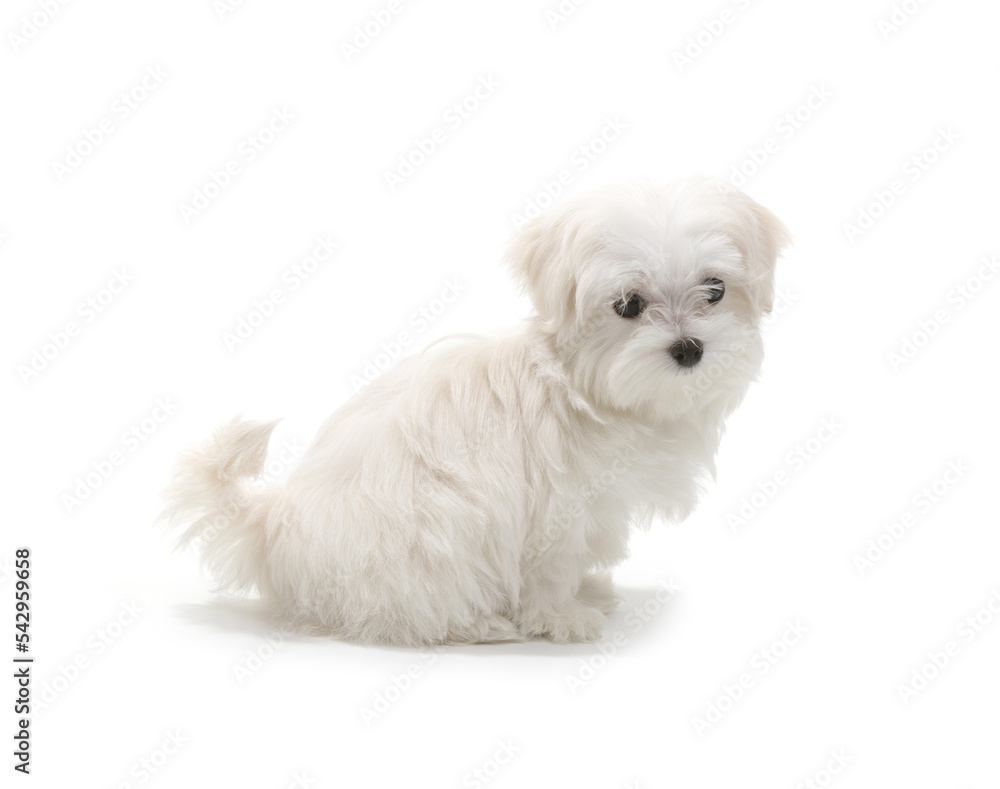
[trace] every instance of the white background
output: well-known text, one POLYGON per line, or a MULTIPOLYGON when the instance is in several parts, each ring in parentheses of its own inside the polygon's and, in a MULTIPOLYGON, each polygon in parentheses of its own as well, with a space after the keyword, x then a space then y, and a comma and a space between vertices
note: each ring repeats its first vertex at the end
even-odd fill
MULTIPOLYGON (((842 787, 997 787, 997 720, 1000 594, 996 370, 1000 287, 980 261, 998 254, 998 6, 985 0, 909 3, 894 18, 890 2, 588 2, 556 20, 548 3, 405 2, 368 44, 349 57, 343 48, 384 4, 246 1, 228 12, 208 0, 153 4, 129 2, 50 3, 15 0, 0 13, 0 104, 6 112, 0 158, 8 508, 2 585, 4 633, 13 638, 13 548, 31 546, 35 715, 31 783, 47 787, 188 786, 793 787, 806 780, 842 787), (352 381, 453 282, 462 294, 413 339, 407 354, 443 334, 510 326, 529 309, 499 264, 499 250, 528 206, 565 170, 558 198, 637 175, 664 178, 702 172, 733 180, 786 221, 797 242, 778 268, 783 307, 768 330, 765 373, 731 422, 720 453, 718 480, 690 520, 635 536, 632 557, 616 574, 627 602, 608 620, 605 638, 617 648, 531 643, 412 651, 276 636, 251 605, 212 597, 192 555, 176 555, 150 522, 175 453, 239 411, 258 418, 286 415, 271 450, 304 445, 320 422, 356 390, 352 381), (223 338, 278 288, 285 302, 233 349, 223 338), (439 126, 446 137, 395 189, 385 177, 439 126), (233 159, 241 171, 189 222, 181 211, 233 159), (340 248, 293 291, 289 282, 323 236, 340 248), (276 110, 295 116, 252 160, 243 152, 276 110), (449 119, 482 80, 497 84, 460 122, 449 119), (386 693, 395 701, 372 723, 362 713, 386 693), (791 647, 773 647, 790 625, 806 631, 791 647), (655 590, 668 579, 680 589, 663 604, 655 590), (936 676, 904 695, 915 671, 936 676), (86 480, 117 451, 110 475, 86 480), (128 287, 103 291, 123 268, 128 287), (955 642, 943 669, 929 662, 955 642)), ((16 720, 7 704, 3 722, 8 754, 16 720)))

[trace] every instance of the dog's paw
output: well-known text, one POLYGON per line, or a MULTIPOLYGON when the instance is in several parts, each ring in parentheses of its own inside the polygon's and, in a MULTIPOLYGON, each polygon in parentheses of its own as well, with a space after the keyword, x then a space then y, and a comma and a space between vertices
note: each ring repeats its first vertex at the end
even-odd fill
POLYGON ((558 643, 579 642, 592 642, 599 639, 603 631, 605 616, 599 609, 574 601, 574 603, 557 612, 545 611, 522 612, 517 621, 518 630, 525 638, 544 637, 558 643))
POLYGON ((445 643, 452 644, 477 643, 485 643, 522 640, 521 636, 510 620, 497 614, 485 615, 460 625, 451 625, 448 630, 445 643))
POLYGON ((596 608, 606 615, 614 611, 618 604, 623 598, 615 591, 610 572, 600 572, 584 576, 577 594, 577 599, 584 605, 596 608))

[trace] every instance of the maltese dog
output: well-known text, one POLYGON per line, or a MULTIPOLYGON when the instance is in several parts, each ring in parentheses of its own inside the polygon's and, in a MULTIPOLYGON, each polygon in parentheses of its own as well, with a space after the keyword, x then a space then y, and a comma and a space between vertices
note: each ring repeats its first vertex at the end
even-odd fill
POLYGON ((184 528, 180 544, 197 543, 203 563, 224 590, 259 593, 287 626, 357 641, 406 645, 508 641, 542 637, 560 643, 598 640, 605 617, 619 602, 608 571, 626 557, 629 529, 648 527, 653 518, 682 519, 692 511, 704 479, 711 476, 725 419, 742 399, 762 363, 761 319, 772 307, 775 261, 789 237, 773 214, 739 191, 705 177, 663 185, 639 184, 601 189, 566 201, 523 227, 508 248, 508 261, 535 308, 521 328, 498 337, 458 336, 440 340, 382 375, 330 416, 283 486, 256 487, 275 422, 231 421, 204 444, 184 453, 165 495, 164 518, 184 528))

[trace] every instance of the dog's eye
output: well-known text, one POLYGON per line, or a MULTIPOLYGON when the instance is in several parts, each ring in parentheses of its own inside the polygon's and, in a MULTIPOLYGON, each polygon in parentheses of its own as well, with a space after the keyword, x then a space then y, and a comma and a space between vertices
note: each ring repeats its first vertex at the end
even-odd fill
POLYGON ((702 285, 708 289, 708 294, 707 301, 713 304, 718 302, 722 299, 725 292, 725 285, 720 279, 712 277, 705 280, 702 285))
POLYGON ((642 312, 645 306, 641 297, 637 294, 630 294, 630 295, 617 301, 614 306, 615 311, 623 318, 634 318, 639 316, 642 312))

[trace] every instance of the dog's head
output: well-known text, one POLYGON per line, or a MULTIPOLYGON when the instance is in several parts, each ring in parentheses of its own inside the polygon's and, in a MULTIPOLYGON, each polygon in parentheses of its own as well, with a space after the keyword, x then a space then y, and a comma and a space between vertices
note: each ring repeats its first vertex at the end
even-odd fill
POLYGON ((772 213, 741 192, 714 180, 701 177, 661 186, 646 183, 602 189, 571 199, 525 226, 512 242, 507 256, 524 285, 574 387, 601 409, 630 412, 654 421, 670 420, 713 402, 738 400, 759 370, 763 355, 760 337, 761 317, 771 309, 774 291, 774 265, 788 239, 787 231, 772 213))

